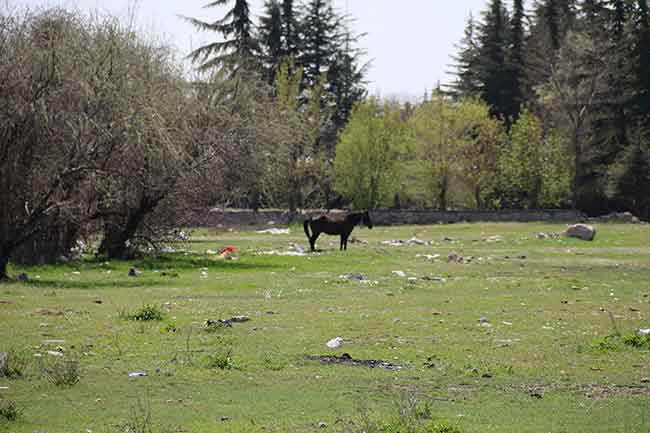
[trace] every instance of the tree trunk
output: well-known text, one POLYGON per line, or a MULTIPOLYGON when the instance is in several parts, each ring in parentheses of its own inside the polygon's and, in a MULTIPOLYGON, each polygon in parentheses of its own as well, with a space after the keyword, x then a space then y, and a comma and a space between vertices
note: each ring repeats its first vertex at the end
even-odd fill
POLYGON ((8 275, 7 274, 7 269, 8 261, 9 257, 4 252, 0 252, 0 281, 5 281, 9 279, 8 275))
POLYGON ((579 195, 578 190, 579 186, 580 168, 581 154, 579 146, 579 128, 580 127, 576 126, 573 133, 572 140, 572 146, 574 150, 574 174, 572 184, 572 191, 573 198, 572 209, 574 210, 578 210, 578 201, 579 195))
POLYGON ((477 185, 474 189, 474 193, 476 205, 477 210, 483 210, 484 206, 481 197, 481 188, 477 185))
POLYGON ((99 254, 105 254, 110 259, 121 259, 123 260, 131 258, 132 252, 127 242, 132 239, 136 233, 146 214, 144 210, 139 210, 130 216, 125 225, 113 224, 107 224, 104 231, 104 237, 99 249, 99 254))

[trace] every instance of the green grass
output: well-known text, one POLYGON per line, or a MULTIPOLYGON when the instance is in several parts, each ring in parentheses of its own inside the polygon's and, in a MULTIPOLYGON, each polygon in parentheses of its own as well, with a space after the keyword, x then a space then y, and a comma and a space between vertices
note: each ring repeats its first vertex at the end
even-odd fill
POLYGON ((90 260, 56 267, 12 268, 11 273, 27 272, 29 283, 0 284, 0 314, 0 352, 25 353, 29 363, 17 379, 0 378, 0 398, 15 402, 22 415, 6 426, 0 418, 0 431, 62 433, 78 431, 123 432, 146 398, 146 426, 155 432, 191 432, 432 431, 494 433, 650 432, 650 383, 650 347, 633 339, 637 328, 650 328, 650 226, 600 225, 594 243, 565 239, 536 240, 537 232, 561 232, 562 225, 522 224, 459 224, 434 226, 357 229, 353 234, 369 244, 350 244, 347 253, 338 252, 338 238, 322 237, 318 243, 321 253, 304 257, 259 255, 259 251, 287 251, 289 242, 308 246, 301 228, 292 227, 292 235, 263 235, 250 231, 194 230, 193 242, 177 246, 187 251, 131 262, 90 260), (40 372, 55 359, 47 352, 60 350, 64 360, 78 360, 78 383, 57 387, 40 372), (322 364, 314 357, 347 353, 359 360, 381 360, 405 367, 400 370, 322 364), (400 402, 415 398, 420 402, 416 424, 405 424, 400 402), (249 316, 252 321, 214 330, 207 329, 206 320, 226 319, 239 315, 249 316), (145 306, 153 306, 164 320, 123 320, 145 306), (224 261, 204 253, 231 245, 238 247, 237 260, 224 261), (392 247, 380 243, 392 239, 408 239, 415 235, 433 245, 392 247), (446 257, 451 253, 474 258, 470 264, 448 263, 446 257), (344 339, 340 349, 329 349, 324 343, 339 336, 344 339), (344 280, 340 275, 361 273, 367 281, 344 280), (431 262, 417 254, 440 254, 442 259, 431 262), (137 278, 127 276, 133 266, 143 271, 137 278), (613 343, 615 350, 597 347, 603 342, 613 343), (445 282, 426 280, 421 277, 443 277, 445 282), (396 276, 392 271, 405 271, 407 278, 396 276), (145 372, 147 376, 129 377, 133 372, 145 372))

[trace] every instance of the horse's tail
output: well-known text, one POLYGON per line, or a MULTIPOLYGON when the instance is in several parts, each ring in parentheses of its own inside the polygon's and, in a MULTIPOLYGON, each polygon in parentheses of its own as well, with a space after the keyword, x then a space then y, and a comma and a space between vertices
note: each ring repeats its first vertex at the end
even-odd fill
POLYGON ((311 238, 311 236, 309 232, 309 225, 311 221, 311 218, 309 218, 304 221, 303 225, 305 233, 308 238, 311 238))

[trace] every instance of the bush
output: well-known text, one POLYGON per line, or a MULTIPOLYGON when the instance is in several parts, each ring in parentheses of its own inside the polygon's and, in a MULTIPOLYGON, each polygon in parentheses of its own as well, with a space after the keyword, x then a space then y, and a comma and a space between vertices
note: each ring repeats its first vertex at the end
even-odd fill
POLYGON ((11 400, 6 400, 2 399, 0 402, 0 420, 4 419, 5 420, 11 422, 15 421, 21 416, 22 411, 17 405, 15 401, 11 400))
POLYGON ((237 368, 232 358, 232 349, 230 348, 226 350, 221 350, 208 355, 207 356, 206 363, 208 368, 213 369, 229 370, 237 368))
POLYGON ((615 334, 609 335, 597 341, 592 346, 597 350, 605 352, 611 352, 620 351, 629 348, 640 350, 650 350, 650 335, 640 335, 636 333, 632 334, 626 334, 622 335, 617 333, 615 334))
POLYGON ((151 304, 144 304, 141 308, 130 313, 121 313, 122 316, 129 320, 142 321, 162 321, 166 318, 163 312, 158 306, 151 304))

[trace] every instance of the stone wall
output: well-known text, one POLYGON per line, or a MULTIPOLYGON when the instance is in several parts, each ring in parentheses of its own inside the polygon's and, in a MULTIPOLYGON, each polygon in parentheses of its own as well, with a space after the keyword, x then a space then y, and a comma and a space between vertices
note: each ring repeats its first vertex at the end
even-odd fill
MULTIPOLYGON (((444 212, 428 210, 409 210, 380 209, 371 211, 371 217, 375 225, 422 225, 443 223, 474 222, 571 222, 583 221, 585 217, 580 212, 568 210, 531 210, 490 212, 486 211, 462 211, 444 212)), ((303 220, 307 217, 321 214, 327 212, 323 210, 309 210, 297 213, 278 210, 263 210, 256 212, 250 210, 212 209, 210 210, 194 210, 189 217, 189 226, 210 228, 251 226, 256 227, 266 226, 270 224, 283 225, 303 220)))

